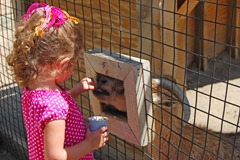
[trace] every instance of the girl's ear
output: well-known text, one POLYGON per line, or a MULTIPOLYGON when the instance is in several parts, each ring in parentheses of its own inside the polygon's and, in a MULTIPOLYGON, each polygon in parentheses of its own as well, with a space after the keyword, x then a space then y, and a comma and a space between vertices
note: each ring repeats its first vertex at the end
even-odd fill
POLYGON ((66 71, 64 70, 68 67, 70 60, 70 58, 65 58, 61 60, 60 61, 58 64, 58 70, 62 72, 62 71, 66 71))

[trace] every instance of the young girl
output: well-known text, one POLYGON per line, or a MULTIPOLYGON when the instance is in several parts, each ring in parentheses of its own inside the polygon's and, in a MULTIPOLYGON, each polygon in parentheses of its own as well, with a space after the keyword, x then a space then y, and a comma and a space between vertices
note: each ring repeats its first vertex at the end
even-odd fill
POLYGON ((73 72, 74 66, 78 59, 79 55, 83 50, 82 39, 80 35, 79 20, 75 17, 70 16, 64 11, 56 7, 48 5, 44 3, 34 3, 29 8, 23 19, 16 30, 13 52, 7 58, 8 64, 12 67, 14 76, 19 86, 23 87, 22 98, 22 106, 25 126, 26 126, 29 155, 29 160, 55 159, 59 160, 74 159, 93 159, 92 151, 105 145, 108 137, 107 127, 103 127, 95 132, 88 132, 82 115, 74 99, 84 91, 93 90, 97 84, 90 78, 85 78, 74 88, 69 91, 67 91, 58 84, 69 78, 73 72))

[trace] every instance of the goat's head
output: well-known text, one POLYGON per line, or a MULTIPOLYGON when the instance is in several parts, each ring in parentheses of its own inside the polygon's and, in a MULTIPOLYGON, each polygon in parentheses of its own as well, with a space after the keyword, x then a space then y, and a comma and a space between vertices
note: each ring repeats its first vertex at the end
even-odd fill
POLYGON ((102 75, 98 75, 97 78, 97 86, 96 90, 92 91, 96 98, 97 97, 99 101, 114 108, 118 110, 118 111, 127 112, 126 106, 126 102, 124 94, 124 88, 123 81, 117 79, 102 75))
POLYGON ((175 80, 168 80, 170 79, 166 76, 161 79, 152 78, 152 90, 153 102, 156 107, 161 108, 161 110, 164 110, 171 114, 173 114, 177 117, 183 119, 183 125, 185 125, 188 120, 189 120, 190 116, 190 109, 188 100, 182 89, 181 90, 175 82, 175 80))
POLYGON ((154 131, 152 135, 151 144, 148 145, 148 150, 151 155, 153 159, 161 159, 166 160, 168 156, 172 159, 177 159, 178 151, 176 146, 179 146, 181 134, 182 128, 190 118, 190 109, 189 105, 188 100, 185 95, 183 90, 178 87, 174 80, 169 80, 169 77, 164 77, 161 79, 152 79, 152 88, 153 102, 154 108, 153 113, 154 131), (171 152, 171 156, 167 154, 171 152))

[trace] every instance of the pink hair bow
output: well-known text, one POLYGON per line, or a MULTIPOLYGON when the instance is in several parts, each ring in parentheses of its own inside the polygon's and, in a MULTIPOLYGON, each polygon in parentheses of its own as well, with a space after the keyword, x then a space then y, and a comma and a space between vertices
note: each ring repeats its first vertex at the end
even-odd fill
POLYGON ((62 26, 66 20, 68 20, 69 17, 75 24, 77 24, 81 21, 78 18, 70 16, 69 15, 68 13, 64 11, 59 8, 52 6, 50 6, 43 2, 39 2, 41 3, 34 3, 28 8, 27 13, 23 16, 24 20, 26 20, 34 13, 40 11, 44 11, 46 15, 46 17, 41 20, 40 25, 35 28, 36 35, 38 36, 42 36, 43 33, 46 28, 57 27, 62 26))

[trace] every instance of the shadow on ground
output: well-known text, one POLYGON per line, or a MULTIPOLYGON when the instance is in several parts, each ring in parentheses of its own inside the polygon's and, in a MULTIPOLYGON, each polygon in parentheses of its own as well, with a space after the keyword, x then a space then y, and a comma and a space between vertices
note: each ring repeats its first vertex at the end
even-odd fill
POLYGON ((224 52, 214 59, 209 59, 209 68, 205 71, 202 70, 194 63, 187 68, 187 87, 188 89, 192 89, 204 86, 209 84, 213 84, 215 83, 228 81, 233 79, 240 78, 240 56, 236 59, 231 58, 231 57, 228 52, 224 52))
MULTIPOLYGON (((14 84, 6 84, 2 86, 0 86, 0 136, 1 137, 0 142, 2 145, 1 147, 0 145, 0 149, 4 146, 5 150, 0 150, 0 155, 0 159, 4 157, 1 156, 8 156, 9 154, 5 152, 7 151, 9 152, 17 158, 21 160, 27 160, 27 152, 26 135, 24 126, 23 121, 21 106, 21 89, 15 85, 14 87, 14 84)), ((3 160, 7 160, 5 157, 3 160)))

